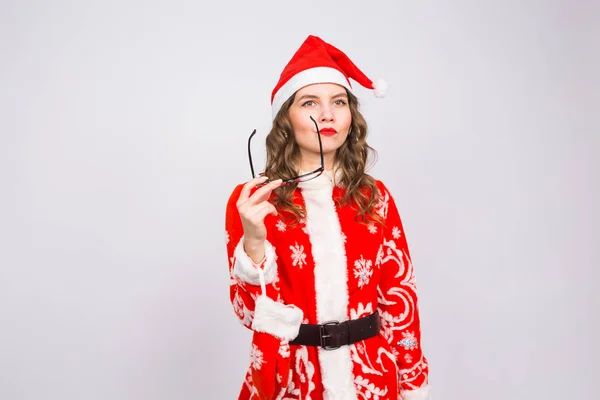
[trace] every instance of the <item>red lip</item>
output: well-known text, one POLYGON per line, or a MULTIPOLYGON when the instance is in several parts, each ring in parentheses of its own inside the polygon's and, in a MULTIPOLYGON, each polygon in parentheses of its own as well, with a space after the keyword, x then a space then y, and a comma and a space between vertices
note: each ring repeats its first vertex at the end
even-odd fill
POLYGON ((328 128, 323 128, 319 130, 320 134, 327 136, 330 136, 336 134, 337 132, 334 128, 326 127, 328 128))

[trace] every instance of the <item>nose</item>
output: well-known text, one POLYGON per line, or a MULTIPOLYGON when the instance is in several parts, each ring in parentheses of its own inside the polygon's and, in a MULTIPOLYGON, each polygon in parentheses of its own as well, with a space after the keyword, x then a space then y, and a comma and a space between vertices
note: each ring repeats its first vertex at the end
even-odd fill
POLYGON ((321 108, 319 119, 320 122, 325 123, 323 122, 329 123, 333 122, 335 118, 334 113, 332 107, 326 104, 322 107, 321 108))

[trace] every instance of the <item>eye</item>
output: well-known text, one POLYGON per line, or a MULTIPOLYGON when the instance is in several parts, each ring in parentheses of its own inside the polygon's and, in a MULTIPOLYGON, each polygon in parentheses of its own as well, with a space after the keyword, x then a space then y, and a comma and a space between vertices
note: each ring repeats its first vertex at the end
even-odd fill
POLYGON ((342 99, 337 99, 339 100, 336 100, 334 104, 341 106, 343 106, 347 104, 347 102, 346 101, 342 99))
POLYGON ((302 104, 302 108, 303 107, 314 105, 314 101, 310 100, 305 102, 302 104))

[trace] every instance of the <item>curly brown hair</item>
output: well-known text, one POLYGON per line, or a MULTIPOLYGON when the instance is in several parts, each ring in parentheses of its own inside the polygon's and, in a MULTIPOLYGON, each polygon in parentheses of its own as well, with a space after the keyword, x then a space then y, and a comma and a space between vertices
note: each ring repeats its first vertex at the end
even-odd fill
MULTIPOLYGON (((334 165, 336 176, 340 177, 338 184, 346 189, 343 197, 337 202, 341 205, 349 205, 357 211, 356 220, 360 223, 366 224, 371 221, 383 223, 382 219, 373 209, 378 201, 378 192, 374 178, 365 173, 369 163, 374 163, 378 153, 366 143, 367 129, 367 124, 365 119, 359 111, 359 103, 357 97, 346 90, 352 118, 350 133, 344 143, 336 151, 334 165)), ((283 105, 273 121, 272 128, 266 139, 266 161, 265 174, 271 179, 290 178, 299 174, 298 168, 301 156, 300 149, 294 138, 294 133, 289 115, 289 109, 295 100, 295 93, 283 105)), ((289 223, 296 224, 306 217, 306 211, 293 202, 293 194, 299 183, 292 183, 280 187, 274 191, 272 201, 278 210, 288 212, 294 217, 289 223)))

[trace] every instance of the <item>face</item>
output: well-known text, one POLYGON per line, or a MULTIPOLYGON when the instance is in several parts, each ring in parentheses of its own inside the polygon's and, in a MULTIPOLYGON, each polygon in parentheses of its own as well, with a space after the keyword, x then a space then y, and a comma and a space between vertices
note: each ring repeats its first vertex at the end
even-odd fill
POLYGON ((324 83, 309 85, 297 91, 294 100, 289 110, 289 115, 294 131, 294 136, 302 155, 303 169, 316 168, 320 163, 319 143, 314 123, 310 118, 311 116, 318 124, 321 136, 323 151, 326 159, 327 169, 331 169, 331 163, 336 150, 343 144, 348 135, 352 119, 345 87, 335 84, 324 83))

